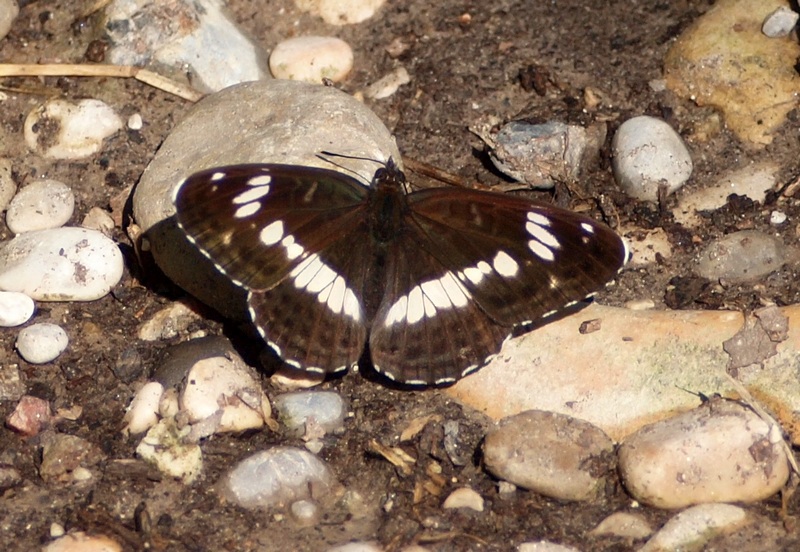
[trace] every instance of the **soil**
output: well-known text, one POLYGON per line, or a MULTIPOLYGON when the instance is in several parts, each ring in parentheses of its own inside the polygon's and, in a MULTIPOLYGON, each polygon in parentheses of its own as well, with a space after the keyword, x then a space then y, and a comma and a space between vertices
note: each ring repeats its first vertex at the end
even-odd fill
MULTIPOLYGON (((196 331, 234 334, 238 331, 212 315, 201 319, 176 339, 147 343, 132 339, 142 321, 184 295, 174 285, 139 265, 125 229, 130 217, 125 205, 131 189, 165 137, 190 106, 187 102, 133 80, 52 77, 5 79, 1 84, 0 125, 4 156, 13 159, 15 178, 20 184, 42 175, 69 183, 78 197, 74 225, 94 206, 112 209, 119 226, 114 234, 127 256, 127 274, 109 296, 91 303, 39 303, 35 322, 54 321, 69 329, 70 348, 53 363, 37 366, 24 363, 13 350, 17 329, 0 330, 0 363, 19 365, 26 393, 49 400, 53 409, 82 406, 80 418, 58 423, 58 432, 79 436, 99 446, 104 456, 90 484, 67 484, 40 478, 41 442, 0 427, 0 463, 11 464, 22 474, 23 484, 4 489, 0 507, 0 532, 6 550, 35 550, 50 540, 51 524, 113 536, 128 550, 319 550, 353 539, 376 540, 389 551, 418 542, 431 550, 509 550, 521 542, 546 539, 584 550, 634 550, 642 542, 586 534, 614 511, 639 511, 657 528, 674 514, 635 505, 619 483, 609 485, 602 500, 588 504, 559 502, 522 490, 504 496, 480 465, 480 442, 489 421, 433 390, 403 392, 352 374, 323 384, 347 397, 352 412, 343 435, 328 437, 322 455, 345 487, 362 495, 364 516, 354 516, 341 504, 328 510, 315 527, 298 527, 281 512, 251 512, 220 502, 211 486, 228 466, 252 452, 280 443, 302 446, 301 440, 270 431, 215 436, 202 443, 206 466, 202 479, 189 487, 162 476, 135 457, 136 440, 121 436, 122 416, 133 395, 158 365, 165 349, 196 331), (146 124, 140 131, 125 130, 109 140, 101 153, 81 161, 48 161, 28 152, 22 141, 22 125, 26 114, 44 98, 101 98, 125 117, 139 112, 146 124), (397 435, 414 419, 432 414, 438 416, 402 448, 419 460, 406 476, 372 450, 371 441, 397 446, 397 435), (486 499, 484 513, 443 510, 440 504, 451 490, 468 484, 486 499), (443 424, 455 419, 466 463, 448 453, 443 440, 443 424)), ((489 116, 510 120, 607 121, 610 135, 625 118, 643 113, 663 118, 688 138, 709 117, 709 110, 653 90, 647 83, 661 77, 661 61, 671 41, 714 3, 709 0, 614 2, 497 0, 491 3, 452 0, 389 2, 372 20, 336 29, 298 11, 290 0, 229 0, 229 10, 245 30, 268 47, 291 35, 333 34, 349 42, 356 54, 355 70, 339 87, 353 93, 402 64, 413 80, 389 98, 369 103, 396 136, 403 154, 486 186, 515 187, 491 166, 481 141, 467 128, 489 116), (603 101, 597 108, 587 108, 583 91, 591 87, 603 101), (406 47, 393 58, 386 48, 399 41, 406 47)), ((662 207, 633 201, 617 191, 606 152, 579 181, 558 187, 558 201, 643 230, 661 226, 669 236, 677 254, 645 269, 626 270, 597 300, 616 305, 631 299, 652 299, 657 307, 751 309, 771 300, 779 305, 799 302, 800 280, 794 267, 783 268, 762 281, 733 286, 699 281, 691 274, 691 260, 703 242, 738 228, 770 229, 767 216, 781 198, 774 193, 763 206, 736 198, 704 220, 703 228, 689 230, 674 223, 669 215, 670 197, 662 207)), ((10 35, 0 43, 0 59, 14 63, 102 61, 103 43, 95 41, 96 15, 83 16, 84 3, 53 0, 26 1, 10 35)), ((747 550, 797 549, 798 500, 775 498, 746 508, 764 522, 748 526, 721 546, 747 550)), ((689 143, 696 165, 687 192, 729 169, 765 157, 765 152, 750 150, 722 128, 704 143, 689 143)), ((795 112, 766 151, 769 159, 782 167, 782 183, 800 173, 796 139, 800 119, 795 112)), ((788 245, 798 245, 794 224, 790 222, 780 236, 788 245)), ((779 203, 792 222, 798 213, 798 201, 779 203)), ((5 420, 17 402, 0 402, 0 414, 5 420)), ((12 235, 0 221, 0 240, 12 235)), ((274 392, 265 374, 265 389, 274 392)))

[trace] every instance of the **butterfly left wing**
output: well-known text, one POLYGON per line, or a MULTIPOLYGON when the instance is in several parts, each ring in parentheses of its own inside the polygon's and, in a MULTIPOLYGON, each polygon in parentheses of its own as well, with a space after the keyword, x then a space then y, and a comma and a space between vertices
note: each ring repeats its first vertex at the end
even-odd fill
POLYGON ((323 169, 270 164, 255 164, 220 167, 195 173, 177 187, 174 199, 178 224, 199 250, 236 284, 248 290, 251 318, 266 342, 288 363, 299 368, 321 372, 335 371, 354 364, 363 350, 367 330, 362 297, 365 266, 354 262, 353 249, 369 244, 363 210, 367 189, 355 180, 340 173, 323 169))

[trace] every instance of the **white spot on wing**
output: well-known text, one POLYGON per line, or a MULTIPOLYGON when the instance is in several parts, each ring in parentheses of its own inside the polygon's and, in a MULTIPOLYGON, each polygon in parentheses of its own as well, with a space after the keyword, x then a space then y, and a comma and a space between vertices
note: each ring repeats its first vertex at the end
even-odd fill
POLYGON ((262 229, 259 235, 260 241, 265 245, 269 246, 277 244, 284 237, 284 226, 282 220, 276 220, 262 229))
POLYGON ((248 186, 265 187, 267 191, 264 193, 268 193, 269 189, 269 185, 272 181, 272 177, 267 174, 250 178, 246 183, 248 186))
POLYGON ((553 234, 542 226, 533 222, 529 222, 525 224, 527 232, 534 238, 543 244, 553 249, 557 249, 561 247, 559 242, 553 234))
POLYGON ((509 255, 503 251, 499 251, 493 259, 493 266, 496 272, 505 277, 513 277, 519 272, 519 264, 509 255))
POLYGON ((550 226, 551 222, 550 219, 545 216, 535 212, 527 212, 527 219, 532 222, 540 226, 550 226))
POLYGON ((270 186, 265 185, 246 190, 233 198, 232 202, 235 204, 240 205, 261 199, 268 194, 270 190, 270 186))
POLYGON ((222 179, 226 177, 226 173, 219 171, 213 173, 210 178, 210 181, 214 182, 222 179))
POLYGON ((538 257, 545 261, 552 262, 555 257, 553 251, 544 245, 540 242, 536 240, 529 240, 528 245, 529 249, 538 257))
POLYGON ((593 226, 588 223, 583 222, 585 223, 581 223, 581 227, 586 233, 590 234, 594 234, 595 230, 593 226))
POLYGON ((295 242, 294 236, 289 235, 281 240, 281 244, 286 250, 287 257, 291 260, 297 259, 304 253, 305 249, 301 246, 295 242))
POLYGON ((259 211, 261 207, 261 202, 253 202, 242 206, 237 209, 234 213, 234 218, 246 218, 251 216, 259 211))
POLYGON ((443 277, 425 282, 412 288, 407 295, 401 296, 389 309, 383 323, 385 327, 404 322, 410 324, 414 324, 426 317, 430 318, 436 315, 438 309, 447 309, 463 307, 467 305, 469 300, 469 292, 453 273, 448 271, 443 277))
MULTIPOLYGON (((362 319, 361 306, 354 292, 347 285, 346 279, 320 259, 319 255, 313 253, 297 265, 289 274, 296 288, 308 292, 315 296, 318 302, 325 305, 335 314, 343 314, 357 321, 362 319)), ((302 249, 300 245, 292 244, 297 246, 302 249)), ((291 247, 286 247, 288 252, 291 247)))

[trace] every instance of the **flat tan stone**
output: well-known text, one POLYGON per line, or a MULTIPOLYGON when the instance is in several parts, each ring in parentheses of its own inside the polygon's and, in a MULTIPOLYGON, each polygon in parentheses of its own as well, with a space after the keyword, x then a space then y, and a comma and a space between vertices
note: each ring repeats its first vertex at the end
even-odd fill
POLYGON ((771 133, 782 124, 786 116, 798 103, 796 94, 800 87, 800 78, 793 67, 800 53, 800 45, 794 37, 768 38, 761 33, 761 26, 765 17, 780 6, 789 6, 785 0, 720 0, 683 33, 667 53, 664 64, 667 87, 679 95, 694 100, 697 104, 714 106, 723 112, 727 125, 742 140, 758 146, 769 144, 772 140, 771 133))
MULTIPOLYGON (((585 309, 507 342, 498 356, 484 368, 447 389, 447 393, 463 403, 484 412, 496 420, 530 409, 542 409, 565 414, 594 423, 617 441, 644 425, 696 407, 701 401, 698 393, 738 398, 726 374, 729 358, 721 345, 739 331, 745 322, 741 313, 728 311, 636 311, 593 304, 585 309), (584 335, 579 332, 581 322, 598 318, 601 326, 598 331, 584 335)), ((800 443, 800 380, 796 377, 800 367, 800 305, 779 309, 788 319, 788 338, 777 345, 777 354, 758 364, 739 369, 739 380, 759 402, 774 414, 795 443, 800 443)))

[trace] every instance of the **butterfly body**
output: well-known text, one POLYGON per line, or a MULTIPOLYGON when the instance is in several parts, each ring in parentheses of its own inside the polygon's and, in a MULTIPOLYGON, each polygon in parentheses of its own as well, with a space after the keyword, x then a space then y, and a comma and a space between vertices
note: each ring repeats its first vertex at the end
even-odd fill
POLYGON ((498 351, 515 326, 539 319, 594 292, 616 273, 628 257, 625 245, 609 228, 587 217, 513 196, 464 189, 438 188, 407 192, 404 174, 390 161, 377 171, 370 188, 341 173, 323 169, 272 164, 221 167, 193 174, 175 189, 177 221, 188 237, 233 282, 249 291, 248 300, 252 320, 267 343, 289 364, 303 370, 331 373, 356 365, 367 344, 374 368, 393 379, 410 384, 449 384, 483 365, 498 351))

